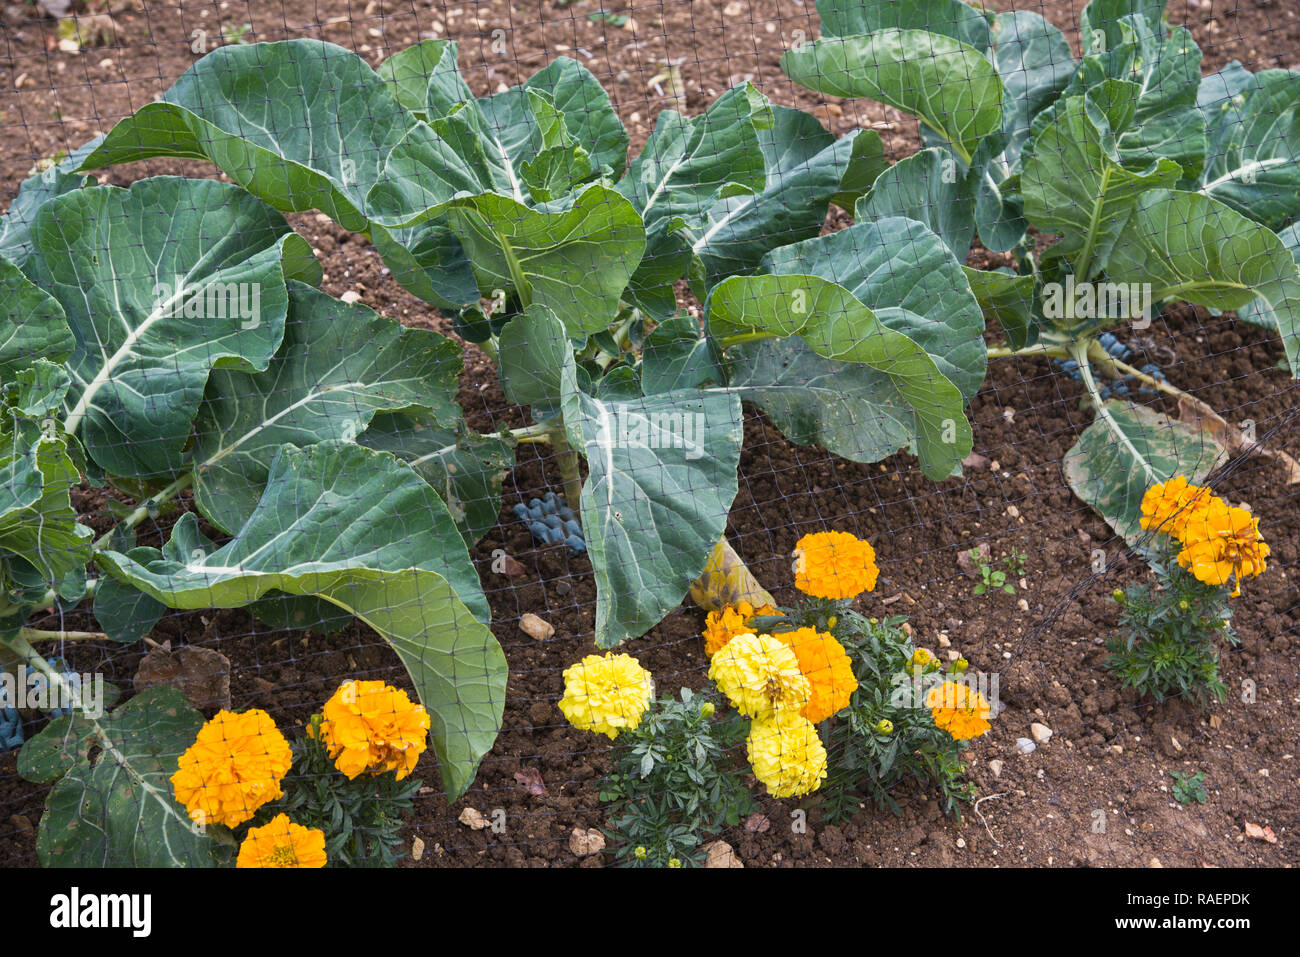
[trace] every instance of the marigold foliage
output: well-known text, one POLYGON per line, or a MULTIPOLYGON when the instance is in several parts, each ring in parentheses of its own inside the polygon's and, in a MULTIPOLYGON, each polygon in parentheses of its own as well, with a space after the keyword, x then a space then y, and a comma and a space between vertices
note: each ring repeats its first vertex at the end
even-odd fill
POLYGON ((200 729, 195 741, 178 759, 178 770, 170 779, 177 799, 188 811, 192 820, 204 825, 217 824, 233 828, 251 819, 261 806, 282 796, 280 782, 293 764, 290 745, 266 712, 260 709, 251 709, 242 713, 221 710, 200 729))
POLYGON ((797 543, 794 553, 798 560, 794 584, 803 592, 814 597, 837 600, 853 598, 862 593, 874 589, 879 572, 873 547, 868 543, 847 532, 831 531, 804 535, 797 543))
POLYGON ((1235 583, 1231 597, 1240 596, 1242 578, 1259 576, 1267 567, 1266 559, 1271 551, 1258 530, 1259 519, 1244 509, 1227 505, 1222 499, 1214 498, 1207 507, 1186 524, 1181 539, 1184 546, 1178 556, 1178 563, 1207 585, 1226 586, 1230 580, 1235 583))
POLYGON ((795 652, 784 642, 769 635, 746 634, 735 637, 713 657, 708 675, 742 715, 754 718, 766 717, 777 711, 801 712, 809 702, 811 690, 810 681, 801 673, 795 652))
POLYGON ((793 631, 774 635, 794 651, 801 672, 810 683, 810 698, 802 712, 803 716, 816 725, 847 707, 858 683, 854 675, 852 662, 842 645, 830 634, 811 627, 804 627, 793 631))
POLYGON ((926 707, 930 708, 936 725, 950 734, 955 740, 962 741, 981 736, 989 730, 991 726, 988 720, 991 710, 987 701, 980 693, 961 682, 944 681, 942 685, 931 689, 926 695, 926 707))
POLYGON ((764 605, 756 610, 749 601, 741 600, 735 606, 727 605, 720 611, 712 611, 708 613, 703 633, 706 654, 711 657, 737 635, 753 632, 748 623, 753 617, 779 614, 773 605, 764 605))
POLYGON ((406 692, 380 681, 350 681, 342 684, 323 708, 320 729, 321 739, 338 770, 351 780, 363 773, 378 774, 396 770, 396 781, 409 775, 426 749, 430 718, 423 706, 411 702, 406 692))
POLYGON ((747 740, 747 756, 755 775, 773 797, 782 798, 805 795, 816 790, 826 776, 827 753, 812 722, 801 715, 786 711, 777 712, 753 722, 747 740))
POLYGON ((282 812, 264 826, 250 829, 240 848, 236 863, 236 868, 323 868, 327 862, 324 831, 317 829, 309 829, 294 823, 282 812))
POLYGON ((605 734, 613 740, 623 729, 636 729, 653 698, 654 684, 651 674, 631 655, 607 653, 603 656, 591 654, 564 671, 565 692, 559 703, 559 708, 570 723, 576 728, 605 734))

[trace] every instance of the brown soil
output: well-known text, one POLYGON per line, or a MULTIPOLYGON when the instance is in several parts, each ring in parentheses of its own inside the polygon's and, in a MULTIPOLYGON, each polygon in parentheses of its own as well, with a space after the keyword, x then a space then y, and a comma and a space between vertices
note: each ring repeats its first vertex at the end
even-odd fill
MULTIPOLYGON (((1219 491, 1259 513, 1274 553, 1268 570, 1235 605, 1241 647, 1224 655, 1223 672, 1230 689, 1254 680, 1259 696, 1199 712, 1178 700, 1153 709, 1120 690, 1100 663, 1115 614, 1109 591, 1146 574, 1063 484, 1060 460, 1091 416, 1080 408, 1081 387, 1045 360, 996 361, 970 412, 984 466, 935 486, 904 455, 867 467, 787 443, 766 419, 749 409, 740 486, 727 533, 755 572, 783 601, 794 598, 787 556, 801 533, 834 527, 851 530, 875 542, 883 572, 879 586, 859 605, 868 614, 907 614, 919 642, 933 648, 940 631, 979 669, 1000 673, 1005 712, 967 754, 985 803, 959 827, 924 789, 900 786, 901 818, 868 806, 847 826, 824 826, 811 799, 806 834, 789 827, 794 803, 761 799, 771 829, 723 834, 747 866, 888 865, 1289 865, 1297 863, 1300 609, 1293 583, 1300 532, 1296 493, 1275 463, 1257 456, 1238 461, 1219 491), (1015 595, 976 596, 955 562, 958 551, 984 541, 998 557, 1018 550, 1028 555, 1026 580, 1015 595), (1209 803, 1182 808, 1169 792, 1170 770, 1205 771, 1209 803), (1054 728, 1052 742, 1023 757, 1013 746, 1035 720, 1054 728), (1107 576, 1094 576, 1090 564, 1095 547, 1105 547, 1112 562, 1107 576), (1245 822, 1273 828, 1277 844, 1244 838, 1245 822), (1107 833, 1092 833, 1097 810, 1106 813, 1107 833)), ((588 20, 597 2, 391 4, 319 2, 132 4, 117 14, 117 44, 76 54, 46 51, 53 21, 6 22, 0 49, 0 106, 7 134, 0 155, 0 201, 7 202, 36 158, 76 146, 156 96, 193 62, 192 31, 251 23, 253 40, 316 35, 355 49, 374 63, 427 33, 461 40, 463 68, 477 93, 518 82, 560 53, 580 57, 608 88, 639 150, 658 110, 678 105, 647 86, 663 59, 681 58, 688 110, 698 110, 733 82, 751 78, 776 101, 813 110, 838 134, 863 124, 878 127, 897 158, 918 147, 914 120, 869 102, 827 103, 787 82, 776 63, 798 30, 817 35, 812 4, 793 0, 609 3, 630 17, 634 31, 588 20), (491 48, 496 29, 506 30, 506 55, 491 48)), ((605 739, 571 730, 556 708, 565 667, 593 650, 594 587, 589 564, 558 547, 536 548, 509 508, 559 483, 535 446, 525 446, 507 486, 499 525, 473 550, 511 671, 504 729, 469 795, 450 807, 435 787, 421 795, 409 832, 428 846, 420 865, 600 866, 599 857, 579 861, 567 847, 571 830, 605 824, 598 784, 612 753, 605 739), (456 822, 466 807, 506 811, 506 833, 472 830, 456 822), (555 638, 537 643, 517 628, 524 612, 536 612, 557 627, 555 638), (527 574, 512 580, 489 571, 497 547, 523 561, 527 574), (525 767, 539 770, 548 791, 532 798, 513 775, 525 767)), ((406 680, 392 652, 357 624, 332 637, 270 630, 240 610, 168 615, 153 639, 217 647, 232 660, 235 706, 268 708, 284 728, 301 722, 348 676, 406 680)), ((1144 346, 1174 383, 1200 396, 1235 424, 1251 420, 1270 445, 1300 457, 1297 386, 1275 367, 1282 353, 1276 338, 1235 320, 1181 308, 1156 321, 1144 346)), ((1252 69, 1300 66, 1300 14, 1286 2, 1172 0, 1171 20, 1187 24, 1204 50, 1206 71, 1238 58, 1252 69)), ((366 303, 408 323, 447 331, 447 321, 397 287, 367 244, 312 213, 292 218, 325 262, 327 292, 358 291, 366 303)), ((703 684, 702 614, 685 606, 627 649, 653 671, 661 690, 703 684)), ((19 780, 10 755, 0 757, 0 865, 30 865, 45 790, 19 780)), ((504 400, 482 356, 471 349, 459 396, 479 429, 524 421, 504 400)), ((140 649, 83 646, 69 653, 72 664, 129 688, 140 649)), ((151 163, 110 171, 112 183, 166 171, 213 175, 200 164, 151 163)), ((1015 3, 1063 27, 1077 24, 1081 2, 1015 3)), ((78 504, 92 517, 103 508, 98 493, 85 490, 78 504)), ((158 545, 172 520, 165 517, 142 540, 158 545)), ((432 785, 439 777, 428 755, 418 773, 432 785)), ((94 627, 88 614, 66 617, 69 629, 94 627)))

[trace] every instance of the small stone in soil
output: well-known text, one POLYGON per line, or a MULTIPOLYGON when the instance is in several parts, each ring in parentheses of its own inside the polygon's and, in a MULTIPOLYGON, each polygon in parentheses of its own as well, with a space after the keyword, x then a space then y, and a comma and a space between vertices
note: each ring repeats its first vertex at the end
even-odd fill
POLYGON ((466 807, 460 814, 458 819, 460 823, 474 830, 482 830, 490 825, 490 821, 481 814, 477 809, 470 807, 466 807))
POLYGON ((521 576, 526 573, 526 569, 524 565, 512 556, 508 554, 501 555, 500 574, 513 578, 521 576))
POLYGON ((1031 732, 1035 741, 1039 744, 1046 744, 1051 738, 1054 732, 1047 726, 1037 722, 1031 723, 1031 732))
POLYGON ((584 830, 576 827, 571 834, 569 844, 570 849, 577 857, 586 857, 599 852, 605 848, 606 843, 603 833, 594 827, 584 830))
POLYGON ((733 849, 729 844, 721 840, 717 840, 701 848, 707 852, 705 868, 743 868, 743 863, 737 858, 733 849))
POLYGON ((572 586, 566 581, 562 580, 556 583, 556 593, 561 596, 568 595, 572 589, 572 586))
POLYGON ((1016 739, 1016 748, 1019 753, 1024 754, 1030 754, 1038 748, 1034 741, 1028 738, 1021 737, 1016 739))
POLYGON ((534 613, 529 612, 522 615, 519 624, 520 629, 531 637, 537 640, 547 640, 555 635, 555 627, 534 613))

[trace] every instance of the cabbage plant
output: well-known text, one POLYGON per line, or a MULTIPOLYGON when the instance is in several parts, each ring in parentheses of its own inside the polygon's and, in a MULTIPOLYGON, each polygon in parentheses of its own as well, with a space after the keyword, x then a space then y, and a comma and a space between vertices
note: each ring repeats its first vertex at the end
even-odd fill
MULTIPOLYGON (((928 225, 893 215, 872 223, 875 261, 817 274, 798 251, 818 234, 832 203, 850 210, 887 166, 874 131, 837 139, 806 113, 775 105, 747 82, 726 92, 697 117, 665 110, 644 149, 628 162, 628 137, 599 82, 578 62, 560 58, 516 88, 476 98, 457 69, 455 43, 428 40, 372 68, 350 51, 317 40, 222 46, 199 61, 159 100, 27 181, 0 224, 0 381, 5 479, 0 507, 0 648, 61 682, 37 646, 82 637, 137 642, 168 609, 245 608, 273 626, 331 628, 358 617, 395 648, 433 720, 432 739, 449 799, 464 794, 501 726, 508 674, 470 549, 498 519, 502 484, 520 443, 546 443, 580 519, 597 586, 596 641, 605 648, 646 633, 729 551, 724 534, 742 446, 742 400, 761 407, 790 438, 869 463, 907 448, 935 481, 955 473, 972 446, 964 405, 984 375, 983 315, 954 254, 928 225), (505 395, 531 414, 527 426, 477 434, 455 401, 462 345, 323 294, 320 264, 283 214, 316 209, 370 242, 405 288, 452 318, 456 334, 494 358, 505 395), (210 161, 229 182, 158 175, 123 187, 96 184, 87 172, 158 156, 210 161), (79 519, 70 492, 83 481, 129 501, 98 536, 79 519), (27 624, 34 614, 91 602, 102 634, 39 630, 27 624), (138 544, 135 529, 190 491, 192 499, 160 549, 138 544), (679 309, 674 286, 683 281, 713 305, 707 324, 679 309), (763 269, 751 295, 727 285, 763 269)), ((177 823, 167 778, 185 734, 138 748, 139 714, 117 720, 82 710, 61 733, 111 748, 118 771, 33 759, 40 781, 99 775, 85 860, 191 864, 207 855, 212 836, 177 823), (141 820, 169 821, 166 842, 141 820)), ((51 808, 42 827, 65 828, 76 807, 51 808)))
POLYGON ((840 232, 772 252, 757 276, 730 278, 713 290, 709 316, 729 321, 737 301, 751 301, 792 273, 834 279, 862 271, 863 250, 903 272, 913 251, 897 223, 929 228, 963 264, 976 238, 988 250, 1010 254, 1016 266, 985 271, 964 267, 947 291, 975 293, 985 316, 1000 324, 1008 342, 989 356, 1046 355, 1074 361, 1097 417, 1066 455, 1065 472, 1072 489, 1132 544, 1139 544, 1138 506, 1146 488, 1179 473, 1199 482, 1227 457, 1214 435, 1126 399, 1105 398, 1105 378, 1131 377, 1226 427, 1212 408, 1159 377, 1112 356, 1099 342, 1102 330, 1122 324, 1145 328, 1160 305, 1180 301, 1237 314, 1278 334, 1293 376, 1300 367, 1300 273, 1293 255, 1300 204, 1300 72, 1273 69, 1252 73, 1236 63, 1202 78, 1200 51, 1187 29, 1166 24, 1163 0, 1091 0, 1081 15, 1084 55, 1077 61, 1061 31, 1033 12, 986 13, 956 0, 820 0, 822 37, 786 52, 781 67, 798 84, 832 96, 873 98, 917 117, 926 148, 882 172, 855 207, 855 224, 840 232))

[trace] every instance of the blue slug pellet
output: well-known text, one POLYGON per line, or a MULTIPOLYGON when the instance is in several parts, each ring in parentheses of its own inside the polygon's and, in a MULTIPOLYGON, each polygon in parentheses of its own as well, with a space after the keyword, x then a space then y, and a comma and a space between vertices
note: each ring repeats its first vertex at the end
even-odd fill
MULTIPOLYGON (((1144 383, 1133 380, 1133 376, 1125 376, 1111 382, 1102 384, 1099 392, 1102 399, 1113 397, 1130 397, 1135 392, 1142 395, 1153 395, 1156 391, 1144 383)), ((1107 332, 1100 335, 1098 341, 1112 358, 1121 361, 1128 361, 1133 355, 1133 351, 1112 333, 1107 332)), ((1078 362, 1072 359, 1058 358, 1054 360, 1058 368, 1076 380, 1082 380, 1082 374, 1078 362)), ((1162 382, 1168 381, 1161 369, 1154 364, 1148 363, 1141 368, 1142 372, 1162 382)))
POLYGON ((9 707, 0 709, 0 753, 6 753, 21 747, 24 742, 24 736, 21 718, 16 708, 9 707))
POLYGON ((1160 381, 1167 381, 1166 377, 1162 370, 1155 364, 1150 363, 1140 368, 1142 372, 1160 381))
POLYGON ((531 498, 527 504, 519 503, 512 507, 512 512, 527 525, 535 542, 541 545, 563 543, 568 546, 571 556, 586 552, 585 540, 576 513, 566 503, 564 497, 548 491, 542 498, 531 498))

